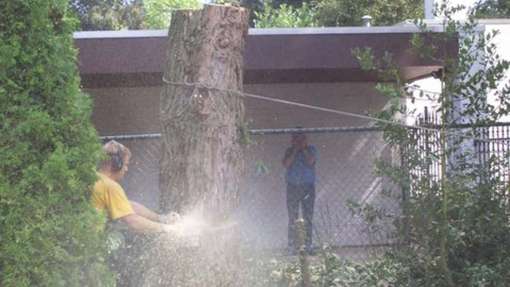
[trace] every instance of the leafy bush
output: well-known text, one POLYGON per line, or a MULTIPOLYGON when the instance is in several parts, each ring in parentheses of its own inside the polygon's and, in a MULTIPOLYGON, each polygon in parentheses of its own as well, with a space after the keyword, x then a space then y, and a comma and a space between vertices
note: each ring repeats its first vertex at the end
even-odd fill
POLYGON ((69 0, 71 9, 80 21, 79 30, 110 30, 133 29, 144 29, 144 17, 143 0, 132 0, 128 1, 120 0, 69 0))
POLYGON ((171 21, 171 15, 173 10, 178 9, 197 9, 201 7, 201 1, 195 0, 144 0, 145 18, 145 26, 149 28, 158 29, 168 29, 171 21))
POLYGON ((261 11, 255 11, 255 27, 260 28, 285 27, 306 27, 329 26, 359 26, 363 24, 362 16, 367 15, 372 16, 375 25, 392 25, 399 22, 423 16, 422 7, 424 1, 418 0, 405 0, 391 1, 383 0, 373 1, 325 0, 319 1, 303 2, 299 5, 291 5, 284 3, 277 5, 271 1, 265 1, 261 11))
MULTIPOLYGON (((341 258, 333 252, 325 252, 314 258, 309 258, 310 262, 310 277, 312 286, 323 286, 352 287, 371 286, 378 287, 393 286, 398 281, 398 277, 405 269, 396 261, 388 257, 377 259, 363 263, 358 263, 347 260, 341 258)), ((254 274, 243 274, 250 280, 242 286, 263 287, 297 287, 302 285, 301 269, 298 261, 290 257, 275 259, 277 258, 269 259, 250 259, 250 265, 245 268, 254 274)))
POLYGON ((72 34, 76 21, 68 17, 67 0, 43 1, 10 0, 0 2, 0 116, 0 286, 107 286, 113 284, 112 277, 104 263, 104 242, 101 228, 103 220, 92 207, 89 201, 90 187, 95 180, 95 167, 100 154, 100 148, 95 131, 90 122, 91 102, 88 96, 80 92, 72 34))
POLYGON ((369 14, 373 19, 374 25, 390 25, 410 19, 414 19, 423 16, 423 1, 419 0, 365 0, 352 1, 348 0, 321 0, 316 2, 317 14, 316 16, 320 26, 358 26, 362 25, 362 17, 369 14))
POLYGON ((479 18, 510 18, 510 2, 506 0, 483 0, 485 1, 478 0, 475 5, 476 15, 479 18))
MULTIPOLYGON (((423 33, 415 34, 412 41, 413 52, 425 58, 438 60, 444 69, 439 74, 442 90, 438 97, 439 108, 435 111, 441 119, 437 126, 421 132, 428 134, 427 140, 421 141, 407 128, 392 124, 380 124, 385 128, 384 137, 391 146, 401 151, 401 163, 382 162, 378 163, 378 173, 391 178, 398 187, 393 194, 405 195, 402 201, 402 213, 393 218, 398 231, 397 238, 400 244, 391 255, 400 265, 405 266, 394 286, 510 286, 510 200, 508 192, 508 185, 504 183, 501 167, 508 167, 508 153, 494 156, 490 162, 480 162, 474 142, 481 139, 491 123, 497 122, 508 115, 510 104, 508 97, 510 86, 507 77, 510 62, 499 57, 493 40, 497 33, 493 31, 481 32, 473 16, 464 22, 451 19, 452 12, 461 8, 455 7, 451 8, 443 4, 437 12, 445 17, 442 23, 443 33, 431 35, 427 26, 419 21, 415 22, 423 33), (457 57, 437 56, 441 48, 436 44, 455 43, 459 44, 457 57), (440 167, 440 172, 435 176, 430 172, 433 163, 440 167), (491 94, 497 103, 486 101, 491 94), (438 144, 433 150, 427 145, 438 144)), ((399 78, 398 67, 390 64, 390 56, 377 61, 368 49, 357 49, 354 53, 363 67, 376 71, 391 82, 378 84, 379 92, 389 98, 388 108, 379 115, 387 121, 398 116, 413 116, 404 103, 406 99, 414 100, 400 84, 404 82, 399 78)))
POLYGON ((291 28, 296 27, 317 27, 317 22, 315 18, 315 10, 313 6, 307 3, 303 3, 301 6, 296 8, 286 4, 282 4, 278 7, 274 8, 271 1, 264 2, 263 10, 259 12, 255 11, 255 28, 262 28, 285 27, 291 28))

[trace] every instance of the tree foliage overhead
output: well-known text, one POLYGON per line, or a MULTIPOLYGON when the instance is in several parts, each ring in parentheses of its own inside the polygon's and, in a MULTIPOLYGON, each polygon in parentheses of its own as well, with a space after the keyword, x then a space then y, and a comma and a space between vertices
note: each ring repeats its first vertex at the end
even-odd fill
POLYGON ((177 9, 195 9, 200 7, 201 0, 104 0, 71 0, 71 8, 78 17, 80 21, 80 29, 85 31, 90 30, 115 30, 130 29, 134 30, 141 29, 159 29, 168 28, 172 10, 177 9))
POLYGON ((362 0, 358 1, 340 0, 315 0, 313 1, 269 1, 265 2, 262 8, 255 12, 255 22, 257 27, 299 27, 322 26, 358 26, 362 25, 362 17, 369 14, 373 20, 373 25, 392 25, 408 19, 422 18, 423 14, 423 0, 362 0))
POLYGON ((510 1, 506 0, 484 0, 482 1, 478 1, 475 6, 476 12, 476 16, 479 18, 510 18, 510 1))
POLYGON ((142 0, 134 0, 130 1, 118 0, 72 0, 70 3, 72 9, 80 21, 80 30, 109 30, 132 29, 142 29, 145 25, 145 13, 142 0))
POLYGON ((378 26, 391 25, 409 19, 423 18, 423 0, 360 0, 356 1, 342 0, 316 0, 317 12, 317 18, 321 26, 361 26, 363 15, 370 15, 373 20, 373 24, 378 26))
MULTIPOLYGON (((322 26, 358 26, 362 24, 362 16, 367 15, 372 16, 374 25, 389 25, 409 19, 420 18, 423 14, 423 0, 362 0, 358 1, 340 0, 274 0, 270 1, 254 0, 216 0, 211 2, 220 4, 229 3, 243 6, 250 9, 250 25, 260 27, 299 27, 322 26)), ((165 29, 169 26, 172 10, 177 9, 198 9, 203 1, 197 0, 71 0, 71 7, 81 21, 80 30, 110 30, 133 29, 165 29)))
MULTIPOLYGON (((423 0, 362 0, 358 1, 340 0, 301 0, 297 1, 281 0, 264 1, 260 0, 217 0, 213 3, 236 3, 249 8, 251 13, 250 20, 252 26, 263 27, 298 27, 321 26, 360 26, 364 15, 371 15, 375 26, 392 25, 405 20, 423 18, 423 0)), ((81 22, 81 30, 109 30, 132 29, 163 29, 169 26, 172 9, 195 9, 200 7, 201 1, 195 0, 71 0, 71 6, 81 22)), ((477 3, 477 17, 486 18, 510 17, 510 3, 505 0, 487 0, 477 3)))
POLYGON ((307 3, 303 3, 300 7, 297 7, 283 3, 274 8, 271 1, 265 3, 263 9, 259 12, 255 12, 255 18, 254 23, 256 28, 288 27, 314 27, 318 25, 317 20, 315 16, 316 12, 315 8, 307 3))
POLYGON ((196 9, 200 8, 201 4, 201 0, 144 0, 144 8, 146 13, 145 18, 145 26, 149 28, 161 28, 168 29, 170 23, 172 11, 175 9, 196 9))
POLYGON ((111 276, 103 262, 104 242, 101 227, 102 220, 90 203, 90 188, 96 179, 95 168, 101 152, 95 130, 90 121, 91 99, 80 91, 74 46, 72 35, 76 21, 69 17, 67 0, 44 1, 9 0, 0 2, 0 127, 0 286, 104 286, 112 283, 111 276))

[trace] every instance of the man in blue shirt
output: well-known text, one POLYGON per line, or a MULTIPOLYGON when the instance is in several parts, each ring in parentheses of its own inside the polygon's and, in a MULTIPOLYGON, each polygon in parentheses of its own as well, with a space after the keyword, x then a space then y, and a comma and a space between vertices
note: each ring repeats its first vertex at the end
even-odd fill
POLYGON ((309 145, 305 134, 299 132, 292 134, 291 140, 291 146, 286 149, 282 162, 286 169, 287 197, 287 205, 289 222, 288 225, 288 246, 290 254, 295 254, 297 249, 297 238, 295 222, 299 216, 299 209, 301 205, 302 215, 305 222, 306 238, 305 242, 308 253, 312 253, 312 224, 315 195, 315 166, 317 158, 317 150, 313 145, 309 145))

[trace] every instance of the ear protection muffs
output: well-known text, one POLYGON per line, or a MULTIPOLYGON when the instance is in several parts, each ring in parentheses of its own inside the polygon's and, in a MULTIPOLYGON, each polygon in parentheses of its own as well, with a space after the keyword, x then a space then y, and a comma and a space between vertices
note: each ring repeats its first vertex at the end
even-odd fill
POLYGON ((113 154, 111 154, 111 158, 112 168, 114 171, 118 171, 122 170, 124 164, 123 161, 121 150, 119 150, 119 151, 113 154))

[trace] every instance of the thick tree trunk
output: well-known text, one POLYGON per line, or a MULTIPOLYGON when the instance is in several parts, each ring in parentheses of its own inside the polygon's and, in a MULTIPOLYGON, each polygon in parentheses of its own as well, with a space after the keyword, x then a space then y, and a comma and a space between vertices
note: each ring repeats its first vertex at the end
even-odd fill
POLYGON ((244 115, 244 106, 239 96, 218 90, 197 87, 183 86, 175 83, 196 83, 217 89, 242 91, 242 57, 244 45, 244 37, 247 31, 247 12, 241 8, 228 6, 206 5, 203 10, 182 12, 174 14, 169 35, 166 69, 164 79, 168 82, 160 98, 162 139, 162 154, 160 175, 161 207, 164 211, 177 210, 184 213, 192 211, 197 208, 216 219, 224 219, 238 206, 239 198, 240 173, 242 169, 241 149, 238 138, 238 126, 244 115))
MULTIPOLYGON (((214 227, 227 221, 239 206, 239 192, 243 169, 240 141, 239 125, 244 119, 244 108, 240 95, 223 90, 242 91, 242 66, 244 38, 247 33, 248 15, 246 9, 230 6, 206 5, 203 10, 174 12, 169 35, 166 67, 164 78, 165 86, 160 97, 160 108, 162 139, 162 157, 160 161, 160 205, 164 212, 177 211, 185 216, 191 214, 207 220, 207 224, 214 227), (183 83, 195 83, 199 85, 183 85, 183 83)), ((188 247, 172 240, 165 240, 165 236, 157 240, 151 253, 149 270, 146 275, 145 286, 236 286, 239 265, 236 249, 238 242, 238 230, 231 225, 225 229, 217 230, 201 237, 199 246, 188 247)))

